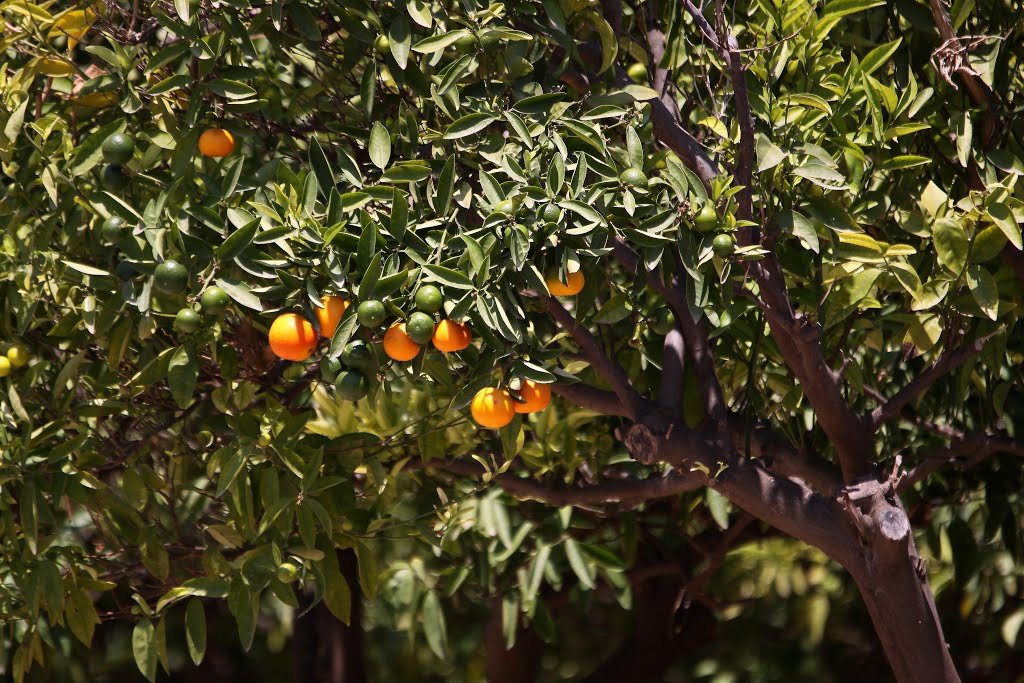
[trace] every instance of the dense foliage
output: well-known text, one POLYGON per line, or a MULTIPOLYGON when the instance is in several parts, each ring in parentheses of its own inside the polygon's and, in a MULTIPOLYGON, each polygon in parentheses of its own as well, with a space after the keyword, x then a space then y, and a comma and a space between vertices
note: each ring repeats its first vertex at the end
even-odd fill
POLYGON ((104 680, 130 661, 151 681, 161 668, 183 676, 213 648, 230 651, 222 624, 271 671, 289 634, 324 608, 368 635, 364 653, 378 680, 590 680, 850 680, 873 677, 958 680, 936 653, 944 641, 964 678, 1004 681, 1021 668, 1024 412, 1024 253, 1022 7, 1008 0, 877 0, 684 2, 189 0, 74 2, 3 0, 0 42, 0 339, 10 361, 0 362, 0 666, 15 680, 104 680), (467 324, 473 342, 444 354, 436 336, 403 363, 382 345, 386 329, 418 314, 467 324), (552 388, 553 402, 494 431, 470 420, 470 402, 489 386, 520 402, 534 384, 552 388), (267 348, 272 322, 295 312, 325 336, 307 361, 282 361, 267 348), (352 302, 338 318, 324 308, 328 294, 352 302), (420 297, 426 285, 440 289, 440 310, 420 297), (935 593, 942 624, 923 617, 935 593))

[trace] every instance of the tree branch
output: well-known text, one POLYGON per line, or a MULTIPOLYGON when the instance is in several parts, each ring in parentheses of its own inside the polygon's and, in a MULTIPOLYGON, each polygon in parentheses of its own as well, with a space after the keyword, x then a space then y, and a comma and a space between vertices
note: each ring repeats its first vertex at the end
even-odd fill
POLYGON ((845 514, 835 499, 819 495, 802 484, 784 477, 775 477, 754 462, 735 455, 730 445, 717 441, 714 437, 674 425, 668 432, 658 433, 642 423, 630 428, 625 441, 628 450, 640 463, 667 462, 679 470, 689 470, 691 475, 704 481, 731 500, 735 505, 783 532, 818 548, 847 568, 854 566, 860 561, 859 548, 845 514))
MULTIPOLYGON (((665 299, 672 309, 680 326, 686 349, 693 361, 698 381, 704 396, 706 415, 716 423, 724 420, 726 409, 724 397, 717 376, 713 354, 704 331, 693 319, 684 294, 679 288, 666 285, 657 271, 647 271, 646 276, 648 286, 665 299)), ((613 256, 627 271, 636 273, 641 263, 638 254, 619 238, 612 238, 613 256)))
POLYGON ((673 327, 665 336, 663 344, 663 354, 661 380, 659 395, 659 403, 666 412, 675 418, 681 415, 684 397, 683 377, 684 373, 686 348, 682 334, 678 327, 673 327))
MULTIPOLYGON (((596 485, 555 487, 543 484, 533 479, 519 477, 508 472, 495 475, 492 481, 512 496, 535 500, 556 507, 571 505, 599 505, 608 504, 635 505, 651 500, 676 496, 699 488, 705 484, 699 477, 673 471, 661 476, 653 476, 646 479, 633 479, 606 481, 596 485)), ((406 469, 434 469, 473 479, 481 479, 487 470, 476 461, 458 460, 432 460, 428 462, 413 460, 406 464, 406 469)))
MULTIPOLYGON (((750 436, 750 455, 762 461, 769 470, 785 477, 800 479, 818 493, 826 497, 833 497, 843 483, 841 472, 831 463, 821 458, 807 456, 799 452, 790 444, 776 434, 765 424, 752 425, 750 436)), ((729 417, 729 426, 735 449, 739 452, 743 452, 747 441, 747 426, 745 416, 732 413, 729 417)))
POLYGON ((634 420, 647 408, 647 402, 634 389, 621 365, 608 357, 595 337, 586 327, 578 323, 563 305, 553 297, 545 294, 539 294, 539 298, 553 318, 566 330, 571 334, 584 355, 592 367, 612 388, 622 404, 626 416, 634 420))
POLYGON ((982 126, 982 146, 985 150, 990 147, 995 136, 998 120, 998 110, 1000 106, 997 96, 970 65, 969 48, 955 33, 948 13, 941 0, 929 0, 932 16, 943 43, 933 54, 932 58, 936 65, 940 75, 951 85, 956 88, 949 76, 950 71, 960 76, 974 105, 984 110, 982 126))
POLYGON ((986 342, 1003 331, 1002 327, 994 332, 962 346, 955 350, 947 349, 936 362, 919 374, 893 396, 874 409, 870 416, 871 433, 876 432, 883 423, 898 416, 906 405, 927 391, 934 383, 957 368, 982 350, 986 342))
POLYGON ((954 442, 947 446, 923 457, 920 463, 907 472, 898 483, 897 490, 902 493, 910 489, 916 484, 927 479, 930 475, 938 471, 944 466, 951 463, 962 463, 961 469, 965 470, 976 466, 995 453, 1004 452, 1024 457, 1024 443, 989 434, 976 434, 954 442))
MULTIPOLYGON (((840 378, 825 362, 819 341, 819 330, 802 316, 795 316, 785 283, 782 270, 774 254, 770 253, 763 263, 751 263, 748 267, 760 289, 760 297, 755 298, 765 309, 771 332, 787 365, 801 383, 805 394, 815 411, 821 426, 837 449, 844 478, 851 480, 867 475, 872 469, 873 450, 870 431, 865 430, 859 416, 854 413, 842 395, 840 378)), ((739 198, 739 219, 752 219, 752 201, 751 188, 754 153, 754 130, 742 60, 737 43, 725 26, 724 17, 720 17, 724 38, 718 36, 698 8, 689 0, 684 0, 684 5, 706 39, 728 66, 736 99, 736 110, 741 133, 740 148, 736 169, 736 181, 745 187, 739 198)), ((752 243, 757 235, 752 231, 744 231, 740 236, 743 243, 752 243)))
POLYGON ((559 395, 578 406, 611 416, 627 417, 627 412, 622 402, 614 392, 600 389, 584 383, 577 383, 573 384, 550 384, 551 392, 559 395))

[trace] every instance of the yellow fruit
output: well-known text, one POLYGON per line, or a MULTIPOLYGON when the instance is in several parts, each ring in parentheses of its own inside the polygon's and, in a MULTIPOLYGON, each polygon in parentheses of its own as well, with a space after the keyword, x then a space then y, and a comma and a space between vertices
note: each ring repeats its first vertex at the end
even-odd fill
POLYGON ((304 361, 312 354, 316 347, 317 337, 311 323, 298 314, 292 313, 287 313, 279 316, 273 323, 269 331, 269 342, 272 351, 281 358, 294 361, 304 361))
POLYGON ((568 282, 564 283, 560 281, 557 277, 550 277, 546 279, 546 284, 551 295, 556 296, 573 296, 579 293, 583 289, 585 282, 585 278, 581 271, 577 271, 568 275, 568 282))
POLYGON ((509 393, 502 389, 488 387, 477 392, 471 404, 471 413, 474 420, 481 426, 486 428, 497 429, 505 426, 511 422, 515 415, 514 402, 509 393))
POLYGON ((522 385, 518 393, 524 403, 514 402, 514 409, 516 413, 526 414, 540 411, 547 407, 551 399, 551 392, 549 384, 538 383, 531 380, 525 380, 522 385))
POLYGON ((8 358, 4 356, 0 356, 0 377, 7 377, 11 372, 12 366, 8 358))
POLYGON ((234 149, 235 143, 233 136, 229 131, 222 129, 208 129, 201 134, 198 143, 200 153, 205 156, 216 157, 224 157, 230 155, 234 149))
POLYGON ((339 296, 330 295, 321 297, 321 302, 324 308, 316 308, 314 311, 320 326, 320 335, 326 338, 332 338, 336 330, 338 324, 349 305, 349 301, 339 296))
POLYGON ((29 362, 29 351, 25 346, 19 345, 15 345, 8 349, 6 356, 11 365, 16 368, 24 367, 29 362))
POLYGON ((383 344, 384 350, 386 355, 394 360, 401 361, 409 361, 416 357, 420 350, 420 346, 413 341, 406 332, 405 323, 394 323, 384 335, 383 344))
POLYGON ((445 319, 436 325, 432 338, 433 346, 444 353, 460 351, 468 347, 473 338, 467 325, 445 319))

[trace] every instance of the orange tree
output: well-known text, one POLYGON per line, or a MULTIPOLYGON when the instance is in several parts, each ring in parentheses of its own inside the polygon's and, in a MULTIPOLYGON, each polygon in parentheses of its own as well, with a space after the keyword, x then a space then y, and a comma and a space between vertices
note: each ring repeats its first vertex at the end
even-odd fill
POLYGON ((67 3, 2 1, 0 152, 2 175, 0 467, 0 640, 12 679, 89 646, 99 623, 129 623, 134 661, 151 681, 175 642, 203 661, 208 611, 225 604, 247 649, 267 618, 324 605, 344 622, 361 615, 364 595, 399 627, 419 630, 437 657, 452 657, 448 623, 468 599, 494 608, 482 619, 490 681, 535 680, 543 647, 570 613, 614 598, 637 615, 623 638, 595 639, 579 672, 592 680, 659 680, 672 665, 698 675, 741 675, 726 646, 714 670, 683 661, 717 622, 724 627, 755 612, 745 598, 786 595, 800 576, 806 611, 779 601, 789 636, 743 645, 769 664, 779 643, 822 638, 830 605, 862 639, 813 666, 818 677, 887 660, 897 681, 957 681, 959 668, 1000 677, 1024 616, 1020 603, 1022 405, 1022 241, 1021 12, 1010 3, 875 0, 683 2, 250 0, 67 3), (786 573, 786 592, 748 586, 744 563, 786 573), (807 589, 806 562, 839 578, 831 593, 807 589), (833 599, 855 585, 864 603, 833 599))

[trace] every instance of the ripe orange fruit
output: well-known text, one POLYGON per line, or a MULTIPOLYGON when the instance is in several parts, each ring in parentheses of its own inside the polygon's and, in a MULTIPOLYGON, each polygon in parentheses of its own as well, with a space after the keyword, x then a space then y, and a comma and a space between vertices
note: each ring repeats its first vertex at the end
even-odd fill
POLYGON ((524 380, 518 393, 524 403, 514 402, 514 412, 523 414, 537 412, 547 407, 551 399, 551 390, 548 384, 540 383, 530 380, 524 380))
POLYGON ((314 352, 317 342, 317 336, 311 323, 301 316, 295 313, 285 313, 276 318, 269 331, 269 341, 272 352, 281 358, 294 361, 304 361, 314 352))
POLYGON ((477 392, 471 404, 471 413, 474 420, 482 427, 494 429, 498 429, 510 423, 515 416, 514 401, 506 390, 489 387, 477 392))
POLYGON ((446 319, 438 323, 435 328, 432 339, 433 345, 440 351, 446 353, 460 351, 468 347, 472 338, 471 333, 467 325, 446 319))
POLYGON ((416 357, 420 350, 420 346, 413 341, 406 332, 405 323, 398 322, 392 325, 385 334, 383 340, 384 353, 394 360, 401 361, 409 361, 416 357))
POLYGON ((314 311, 320 326, 320 335, 326 338, 332 338, 339 322, 349 305, 349 301, 339 296, 330 295, 321 297, 321 302, 324 308, 315 308, 314 311))
POLYGON ((232 134, 228 130, 216 128, 217 129, 207 129, 199 137, 198 145, 200 153, 205 156, 216 157, 225 157, 232 153, 235 146, 235 142, 232 134))
POLYGON ((546 283, 550 294, 554 296, 573 296, 579 293, 583 288, 585 281, 584 274, 580 271, 569 274, 567 283, 561 282, 556 276, 548 277, 546 283))

